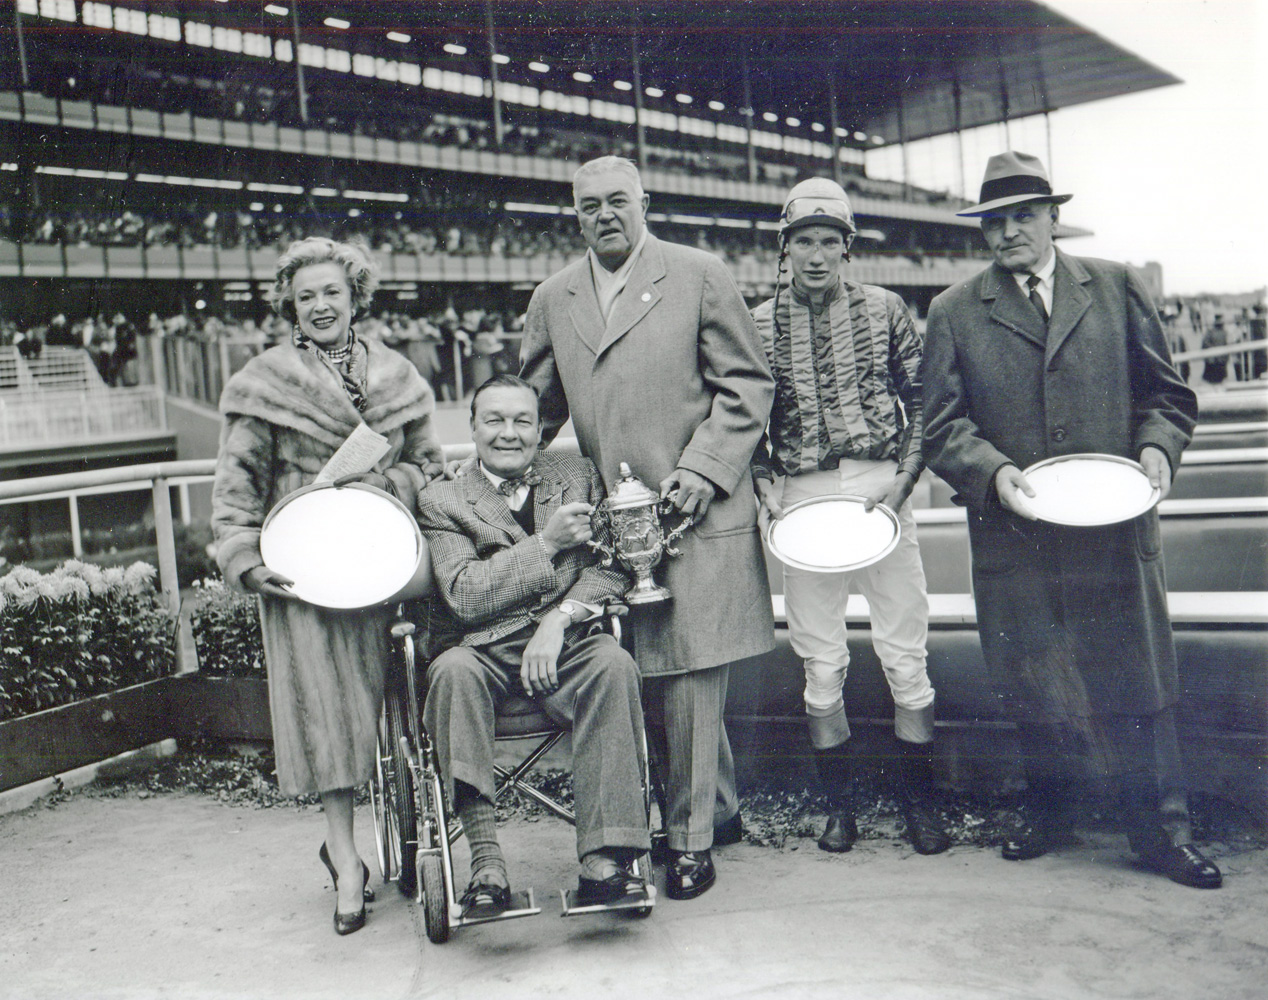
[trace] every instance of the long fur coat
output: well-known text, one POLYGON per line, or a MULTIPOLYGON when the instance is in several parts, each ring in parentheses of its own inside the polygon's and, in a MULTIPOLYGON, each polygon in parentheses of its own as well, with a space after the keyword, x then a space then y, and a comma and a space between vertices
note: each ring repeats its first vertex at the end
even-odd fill
MULTIPOLYGON (((227 383, 219 405, 224 418, 214 486, 212 524, 220 567, 229 586, 240 588, 243 573, 262 564, 259 544, 261 527, 270 511, 289 494, 310 483, 360 421, 389 440, 389 452, 375 465, 376 484, 394 493, 411 511, 424 480, 423 466, 443 459, 432 425, 434 399, 431 389, 406 359, 375 341, 364 342, 369 356, 365 412, 357 412, 334 373, 315 356, 286 343, 258 355, 227 383)), ((371 774, 387 652, 388 610, 330 611, 295 600, 262 598, 260 602, 279 784, 285 794, 299 794, 350 787, 367 780, 371 774)))

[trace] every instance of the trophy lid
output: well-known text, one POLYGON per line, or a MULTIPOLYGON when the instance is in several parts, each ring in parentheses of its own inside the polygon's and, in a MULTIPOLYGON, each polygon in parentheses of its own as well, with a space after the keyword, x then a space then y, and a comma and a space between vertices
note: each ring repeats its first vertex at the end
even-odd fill
POLYGON ((660 496, 651 490, 633 473, 627 462, 620 462, 619 469, 621 477, 614 485, 608 496, 607 505, 610 510, 617 510, 654 505, 659 502, 660 496))

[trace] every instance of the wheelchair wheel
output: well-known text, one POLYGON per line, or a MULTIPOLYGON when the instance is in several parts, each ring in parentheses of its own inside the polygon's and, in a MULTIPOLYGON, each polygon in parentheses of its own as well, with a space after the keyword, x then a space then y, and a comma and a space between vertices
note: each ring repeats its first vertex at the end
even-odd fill
POLYGON ((403 895, 413 896, 417 888, 415 860, 418 836, 417 809, 413 782, 408 760, 400 744, 401 737, 408 734, 404 716, 403 698, 398 693, 390 693, 386 699, 387 733, 390 765, 389 822, 393 824, 396 844, 395 858, 398 886, 403 895))
POLYGON ((388 773, 390 762, 387 756, 387 739, 386 710, 380 720, 375 753, 375 771, 369 783, 372 816, 375 836, 375 844, 378 866, 382 879, 386 882, 391 880, 395 873, 392 867, 397 863, 398 853, 395 826, 391 818, 389 802, 390 796, 388 773))
POLYGON ((423 900, 425 929, 429 940, 436 944, 442 944, 448 940, 450 932, 448 906, 442 859, 434 854, 422 857, 423 900))

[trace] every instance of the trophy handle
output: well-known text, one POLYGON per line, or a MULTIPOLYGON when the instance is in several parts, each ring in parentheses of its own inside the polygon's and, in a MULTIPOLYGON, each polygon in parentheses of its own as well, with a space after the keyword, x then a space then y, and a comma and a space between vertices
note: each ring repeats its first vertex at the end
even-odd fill
MULTIPOLYGON (((600 556, 600 567, 607 568, 612 566, 615 556, 615 548, 593 538, 586 542, 586 545, 600 556)), ((601 525, 606 524, 606 510, 600 505, 591 514, 590 518, 593 533, 597 535, 601 525)))
MULTIPOLYGON (((681 554, 680 550, 674 546, 675 542, 682 537, 694 524, 696 520, 695 514, 684 518, 680 524, 664 535, 662 542, 665 553, 671 556, 676 556, 681 554)), ((674 509, 672 503, 667 499, 662 501, 660 513, 667 514, 674 509)))

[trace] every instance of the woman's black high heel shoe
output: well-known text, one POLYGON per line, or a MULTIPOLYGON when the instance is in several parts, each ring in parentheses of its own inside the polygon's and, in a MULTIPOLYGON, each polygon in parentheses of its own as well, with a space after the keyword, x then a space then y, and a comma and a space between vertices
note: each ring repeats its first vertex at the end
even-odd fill
MULTIPOLYGON (((361 909, 353 913, 341 913, 338 909, 338 901, 333 917, 333 923, 336 933, 340 935, 348 935, 362 928, 366 921, 366 909, 365 902, 374 898, 373 890, 368 887, 369 873, 368 867, 363 863, 363 896, 361 909)), ((326 845, 324 842, 319 851, 319 858, 330 872, 337 892, 338 877, 330 858, 326 845)))
MULTIPOLYGON (((319 858, 329 871, 336 890, 337 890, 338 876, 328 853, 327 845, 323 842, 319 851, 319 858)), ((362 862, 364 883, 363 897, 366 902, 374 902, 376 898, 374 889, 368 886, 370 874, 367 864, 362 862)))

